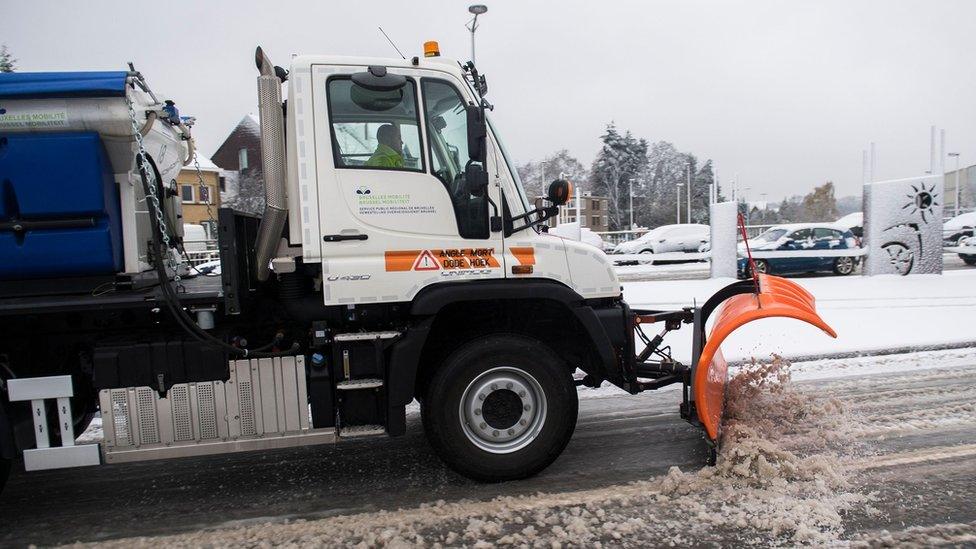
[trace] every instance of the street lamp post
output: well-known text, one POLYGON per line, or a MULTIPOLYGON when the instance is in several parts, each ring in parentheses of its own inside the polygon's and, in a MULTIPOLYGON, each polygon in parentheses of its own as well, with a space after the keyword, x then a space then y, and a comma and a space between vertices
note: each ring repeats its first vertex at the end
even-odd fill
POLYGON ((681 224, 680 217, 680 213, 681 209, 680 204, 682 183, 677 183, 676 188, 676 198, 677 196, 676 205, 676 224, 681 224))
POLYGON ((634 231, 634 222, 633 199, 633 185, 634 179, 630 177, 629 182, 629 229, 634 231))
POLYGON ((691 164, 689 163, 687 167, 687 211, 686 222, 691 224, 692 195, 692 183, 691 164))
POLYGON ((469 12, 475 16, 466 24, 466 28, 471 32, 471 61, 476 64, 475 55, 475 33, 478 27, 478 16, 487 12, 487 6, 480 4, 470 5, 468 9, 469 12))
MULTIPOLYGON (((583 221, 581 204, 582 198, 581 188, 576 185, 576 200, 575 204, 577 227, 577 240, 582 242, 582 235, 583 221)), ((559 178, 564 180, 564 173, 561 171, 559 178)))

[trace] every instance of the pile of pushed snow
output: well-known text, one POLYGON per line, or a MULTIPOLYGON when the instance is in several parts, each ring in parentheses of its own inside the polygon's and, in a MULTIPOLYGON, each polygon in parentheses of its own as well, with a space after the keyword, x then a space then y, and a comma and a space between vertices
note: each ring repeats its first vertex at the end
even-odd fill
POLYGON ((408 545, 490 547, 498 544, 536 547, 626 545, 788 544, 828 544, 841 540, 843 515, 855 506, 862 512, 870 498, 857 492, 851 482, 845 460, 852 446, 849 414, 837 400, 803 392, 790 382, 789 364, 778 358, 766 363, 753 363, 741 369, 730 382, 724 440, 717 464, 689 474, 673 467, 667 475, 627 484, 574 492, 500 497, 487 501, 438 502, 413 508, 281 523, 250 524, 231 529, 211 530, 158 538, 137 538, 106 542, 120 547, 161 546, 315 545, 320 546, 403 546, 408 545))
POLYGON ((853 446, 854 425, 840 401, 799 391, 790 382, 789 362, 775 356, 771 362, 747 364, 731 381, 728 388, 722 447, 716 466, 687 474, 673 467, 663 482, 661 492, 670 497, 669 504, 694 514, 702 524, 715 529, 745 530, 793 543, 827 544, 840 538, 844 513, 857 506, 861 511, 870 498, 855 490, 846 462, 853 446))

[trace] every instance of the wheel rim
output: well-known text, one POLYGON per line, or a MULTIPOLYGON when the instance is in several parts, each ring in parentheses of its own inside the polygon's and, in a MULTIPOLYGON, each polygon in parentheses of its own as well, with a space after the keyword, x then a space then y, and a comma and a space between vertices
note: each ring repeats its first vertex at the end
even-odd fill
POLYGON ((757 260, 759 261, 755 261, 755 267, 756 271, 763 274, 767 273, 768 268, 767 263, 761 260, 757 260))
POLYGON ((853 259, 849 257, 842 257, 838 259, 838 270, 840 273, 847 274, 853 270, 853 259))
POLYGON ((544 425, 547 413, 547 400, 540 383, 532 376, 519 368, 504 366, 494 368, 482 373, 469 384, 462 395, 459 408, 459 418, 463 432, 469 441, 482 450, 497 454, 508 454, 522 449, 536 438, 544 425))

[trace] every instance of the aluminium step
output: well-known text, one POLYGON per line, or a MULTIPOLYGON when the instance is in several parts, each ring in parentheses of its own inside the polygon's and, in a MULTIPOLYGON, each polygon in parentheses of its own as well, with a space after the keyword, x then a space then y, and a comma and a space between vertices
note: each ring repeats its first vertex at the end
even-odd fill
POLYGON ((365 341, 389 339, 395 338, 400 336, 402 332, 394 331, 382 331, 378 332, 358 332, 335 334, 332 341, 340 342, 361 341, 365 341))
POLYGON ((380 425, 354 425, 342 427, 338 434, 338 437, 343 439, 350 438, 373 437, 387 434, 384 426, 380 425))
POLYGON ((340 381, 336 385, 336 390, 344 391, 373 389, 381 387, 385 384, 382 379, 374 378, 363 378, 361 379, 356 379, 340 381))

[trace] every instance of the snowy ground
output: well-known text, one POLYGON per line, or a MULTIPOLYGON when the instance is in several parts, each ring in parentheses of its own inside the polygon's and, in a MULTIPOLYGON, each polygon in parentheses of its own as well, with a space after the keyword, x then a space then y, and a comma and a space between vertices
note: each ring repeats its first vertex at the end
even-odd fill
POLYGON ((271 546, 426 545, 479 547, 486 544, 542 546, 751 545, 840 545, 861 547, 976 543, 976 477, 976 348, 798 363, 788 370, 780 360, 758 366, 733 385, 727 436, 717 467, 703 467, 703 446, 697 431, 676 417, 677 392, 583 399, 576 435, 562 457, 538 477, 521 482, 487 485, 472 483, 445 470, 427 450, 415 414, 408 418, 408 436, 390 441, 368 441, 308 449, 37 473, 29 484, 16 474, 0 504, 0 544, 92 542, 119 547, 271 546))

